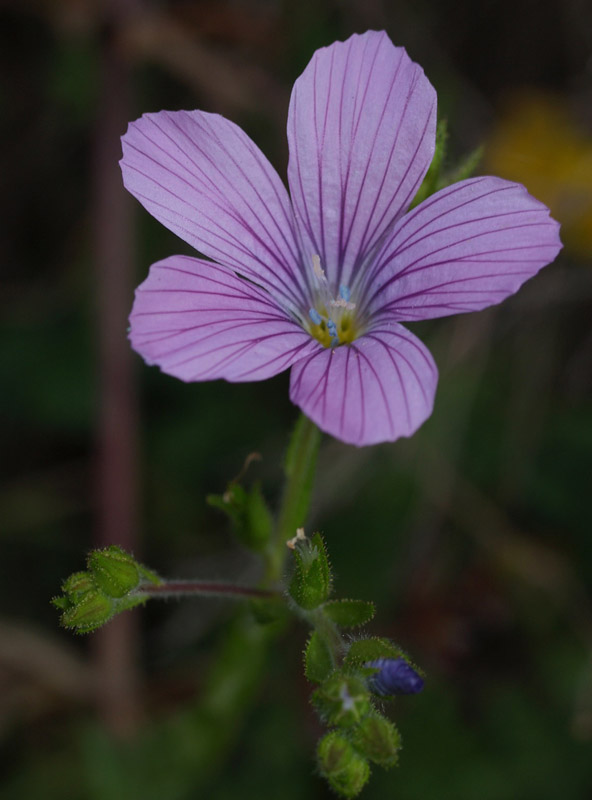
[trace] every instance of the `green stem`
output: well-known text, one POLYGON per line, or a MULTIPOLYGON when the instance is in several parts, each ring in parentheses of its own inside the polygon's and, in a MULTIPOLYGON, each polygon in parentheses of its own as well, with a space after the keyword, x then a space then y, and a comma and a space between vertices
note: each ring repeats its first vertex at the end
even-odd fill
POLYGON ((331 655, 332 662, 334 667, 338 667, 341 663, 344 652, 344 642, 337 626, 327 616, 321 607, 309 613, 308 618, 310 624, 316 631, 318 635, 325 643, 331 655))
POLYGON ((286 542, 294 536, 298 528, 304 526, 307 517, 315 475, 317 458, 321 437, 321 433, 314 423, 302 414, 297 422, 288 447, 285 466, 286 480, 274 538, 268 553, 267 582, 273 584, 281 579, 287 551, 286 542))
POLYGON ((132 594, 150 597, 177 598, 192 596, 213 596, 239 599, 262 598, 272 598, 278 596, 277 592, 270 590, 232 584, 223 582, 203 581, 190 581, 172 580, 170 581, 161 581, 159 585, 141 584, 132 594))

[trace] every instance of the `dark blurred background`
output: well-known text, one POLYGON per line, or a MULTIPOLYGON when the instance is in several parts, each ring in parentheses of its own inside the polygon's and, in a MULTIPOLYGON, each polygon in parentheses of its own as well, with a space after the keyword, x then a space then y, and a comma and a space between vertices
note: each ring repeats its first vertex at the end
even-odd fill
MULTIPOLYGON (((412 326, 434 352, 441 374, 434 415, 411 440, 359 450, 326 439, 321 454, 312 521, 327 537, 340 594, 374 600, 380 610, 371 630, 399 641, 429 673, 424 694, 397 702, 394 712, 404 739, 401 766, 388 774, 377 769, 365 797, 410 800, 583 800, 592 796, 592 326, 592 8, 586 0, 455 0, 170 0, 4 0, 0 5, 1 267, 0 324, 1 426, 0 549, 0 794, 10 799, 133 800, 324 798, 330 794, 314 773, 313 754, 320 729, 308 704, 300 657, 306 630, 295 626, 274 643, 268 667, 256 668, 237 723, 225 725, 209 757, 203 749, 220 716, 212 700, 198 736, 191 716, 208 692, 207 673, 233 619, 233 609, 212 600, 153 605, 81 640, 59 629, 49 601, 69 573, 82 568, 88 548, 118 541, 164 575, 255 580, 258 566, 234 543, 225 520, 204 502, 206 493, 222 491, 252 450, 263 456, 248 472, 277 498, 287 435, 298 413, 288 400, 288 374, 260 384, 182 384, 145 365, 129 350, 125 333, 134 287, 146 275, 150 262, 190 249, 126 197, 118 175, 119 137, 130 120, 149 110, 195 108, 220 112, 242 125, 284 176, 287 160, 285 125, 290 88, 316 48, 369 28, 384 29, 421 64, 439 93, 439 115, 448 119, 451 136, 450 165, 481 143, 487 145, 480 171, 523 182, 560 220, 565 248, 555 262, 498 309, 412 326)), ((238 656, 250 664, 248 646, 238 656)))

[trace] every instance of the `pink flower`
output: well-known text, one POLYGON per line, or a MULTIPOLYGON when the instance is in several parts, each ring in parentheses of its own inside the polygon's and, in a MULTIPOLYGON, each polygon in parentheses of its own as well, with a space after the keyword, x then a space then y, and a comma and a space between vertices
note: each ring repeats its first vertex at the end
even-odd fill
POLYGON ((478 310, 500 302, 555 258, 561 247, 557 225, 544 205, 531 197, 523 186, 493 177, 479 177, 448 186, 405 214, 430 164, 435 148, 436 94, 422 70, 382 32, 368 32, 319 50, 293 87, 288 119, 290 197, 275 170, 241 129, 221 116, 200 111, 149 113, 131 124, 123 139, 122 168, 125 186, 158 220, 213 261, 175 255, 153 265, 146 281, 138 288, 131 318, 131 345, 150 363, 187 382, 223 378, 230 381, 262 380, 292 367, 290 397, 321 429, 348 443, 366 445, 411 435, 432 412, 438 372, 428 348, 400 323, 478 310))

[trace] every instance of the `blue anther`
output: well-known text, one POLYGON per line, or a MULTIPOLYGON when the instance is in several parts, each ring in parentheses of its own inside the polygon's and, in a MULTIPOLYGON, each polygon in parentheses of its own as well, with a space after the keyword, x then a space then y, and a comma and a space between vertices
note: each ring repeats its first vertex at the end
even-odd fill
POLYGON ((350 291, 348 287, 344 285, 340 285, 339 290, 340 296, 345 302, 349 302, 350 300, 351 295, 350 291))
POLYGON ((340 341, 338 337, 336 336, 334 337, 333 337, 330 343, 331 348, 332 347, 335 347, 339 345, 340 343, 340 341))
POLYGON ((327 327, 329 334, 333 337, 337 337, 337 329, 336 325, 334 321, 330 319, 327 323, 327 327))
POLYGON ((317 310, 313 308, 309 308, 309 315, 314 324, 319 325, 320 325, 322 321, 322 317, 321 316, 317 310))

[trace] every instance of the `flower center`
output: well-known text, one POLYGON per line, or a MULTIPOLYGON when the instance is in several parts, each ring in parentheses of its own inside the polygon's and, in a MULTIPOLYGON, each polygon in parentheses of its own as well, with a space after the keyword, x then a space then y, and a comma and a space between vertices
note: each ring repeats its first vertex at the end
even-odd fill
POLYGON ((318 255, 313 255, 312 259, 315 282, 315 288, 313 298, 314 305, 309 309, 310 322, 307 327, 311 335, 327 348, 352 343, 359 333, 355 315, 355 303, 351 302, 349 288, 344 285, 339 286, 339 297, 333 297, 318 255))

